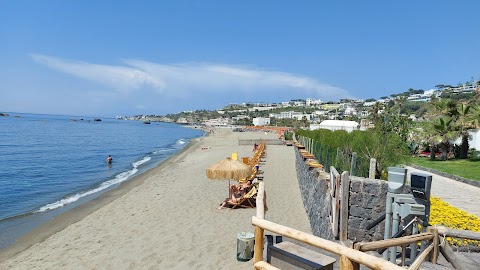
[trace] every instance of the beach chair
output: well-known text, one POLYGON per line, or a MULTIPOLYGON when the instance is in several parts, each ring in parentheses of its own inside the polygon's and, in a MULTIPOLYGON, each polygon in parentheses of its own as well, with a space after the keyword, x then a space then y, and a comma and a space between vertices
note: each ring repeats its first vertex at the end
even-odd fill
POLYGON ((241 197, 239 201, 235 203, 236 202, 228 201, 227 204, 233 209, 234 209, 238 207, 241 208, 255 208, 256 206, 256 200, 257 188, 254 186, 253 186, 248 193, 241 197))

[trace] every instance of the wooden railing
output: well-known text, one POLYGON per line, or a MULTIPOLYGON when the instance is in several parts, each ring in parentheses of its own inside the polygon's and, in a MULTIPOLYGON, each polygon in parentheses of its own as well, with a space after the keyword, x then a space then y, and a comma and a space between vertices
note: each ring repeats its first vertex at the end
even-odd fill
MULTIPOLYGON (((480 241, 480 232, 476 232, 464 230, 458 230, 452 229, 442 226, 437 226, 438 234, 444 238, 448 237, 452 237, 466 239, 475 240, 480 241)), ((444 239, 440 246, 440 251, 445 258, 451 263, 454 268, 461 270, 465 268, 456 257, 454 252, 445 239, 444 239)), ((472 261, 467 263, 474 265, 476 263, 472 261)))
MULTIPOLYGON (((372 269, 378 270, 383 269, 401 270, 403 268, 377 257, 365 253, 358 250, 352 249, 331 241, 318 237, 284 226, 259 218, 254 216, 252 219, 252 223, 255 227, 256 237, 254 259, 254 265, 263 260, 263 234, 264 230, 267 230, 313 246, 340 256, 340 270, 350 270, 359 269, 359 264, 362 264, 372 269), (258 233, 262 233, 262 235, 256 234, 258 233)), ((257 269, 263 269, 261 268, 254 268, 257 269)))
POLYGON ((427 232, 398 238, 382 240, 371 242, 362 242, 354 244, 354 249, 364 252, 400 246, 402 247, 402 267, 405 263, 405 258, 406 246, 413 243, 417 243, 421 241, 433 241, 428 247, 424 249, 422 253, 417 256, 414 262, 410 264, 409 270, 414 270, 419 268, 422 262, 426 259, 428 255, 432 252, 430 259, 431 263, 436 263, 438 256, 438 246, 439 241, 437 229, 433 227, 429 227, 427 232))
MULTIPOLYGON (((368 251, 377 250, 384 248, 402 246, 402 264, 404 263, 406 247, 412 243, 417 243, 421 241, 431 241, 432 243, 419 254, 408 269, 413 270, 418 269, 423 261, 430 255, 430 261, 435 264, 438 257, 439 235, 437 228, 433 227, 428 227, 428 232, 399 238, 383 240, 372 242, 363 242, 354 244, 354 249, 346 247, 340 244, 303 232, 265 220, 265 194, 264 183, 260 181, 256 202, 256 216, 252 217, 252 223, 255 227, 255 242, 253 263, 254 269, 279 270, 263 260, 264 234, 265 230, 305 243, 340 256, 340 270, 358 270, 361 264, 375 270, 388 269, 399 270, 403 268, 390 262, 363 252, 368 251)), ((439 230, 451 236, 458 235, 471 239, 480 239, 480 234, 475 234, 453 231, 446 232, 444 227, 439 230)))
POLYGON ((340 270, 352 270, 359 269, 359 265, 362 264, 372 269, 377 270, 384 269, 401 270, 402 268, 394 264, 377 257, 365 253, 319 237, 284 226, 274 223, 264 219, 265 215, 264 205, 265 201, 264 192, 264 184, 260 181, 256 202, 257 216, 252 217, 252 223, 255 227, 255 236, 254 259, 253 261, 254 269, 266 269, 270 270, 277 269, 263 260, 264 234, 265 230, 305 243, 340 256, 340 270))

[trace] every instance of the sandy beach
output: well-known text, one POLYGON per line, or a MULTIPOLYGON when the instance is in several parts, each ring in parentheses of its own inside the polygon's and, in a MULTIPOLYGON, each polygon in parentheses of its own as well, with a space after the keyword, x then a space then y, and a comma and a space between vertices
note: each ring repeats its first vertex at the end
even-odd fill
MULTIPOLYGON (((217 129, 214 134, 196 140, 184 150, 155 168, 141 175, 99 198, 57 217, 19 240, 16 244, 0 253, 0 269, 252 269, 252 262, 237 262, 236 257, 236 234, 243 231, 252 232, 251 218, 255 213, 255 209, 216 209, 228 194, 227 181, 209 180, 205 174, 205 169, 210 165, 229 156, 233 152, 238 152, 239 157, 251 156, 253 146, 238 146, 238 139, 277 138, 274 133, 248 132, 233 133, 229 130, 217 129)), ((266 162, 262 167, 269 210, 266 214, 266 219, 310 233, 310 227, 301 199, 295 172, 293 148, 282 145, 268 145, 266 162)))

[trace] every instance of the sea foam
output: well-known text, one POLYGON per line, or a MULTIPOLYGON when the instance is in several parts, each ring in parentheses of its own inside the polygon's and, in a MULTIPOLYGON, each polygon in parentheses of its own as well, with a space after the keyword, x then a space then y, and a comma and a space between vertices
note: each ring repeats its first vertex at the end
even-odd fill
POLYGON ((133 169, 123 172, 115 176, 115 178, 106 181, 100 184, 100 186, 96 188, 83 192, 78 193, 60 200, 53 203, 48 204, 42 207, 35 212, 43 212, 56 209, 77 201, 81 198, 101 191, 107 189, 113 185, 121 183, 125 181, 138 172, 138 167, 143 164, 151 160, 151 157, 147 156, 140 160, 132 163, 133 169))

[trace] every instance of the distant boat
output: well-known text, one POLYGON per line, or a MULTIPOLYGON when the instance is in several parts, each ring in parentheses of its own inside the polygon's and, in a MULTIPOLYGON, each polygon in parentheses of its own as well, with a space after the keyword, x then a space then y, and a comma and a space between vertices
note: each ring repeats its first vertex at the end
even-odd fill
POLYGON ((151 124, 151 122, 149 121, 143 121, 143 124, 151 124))
POLYGON ((102 120, 98 118, 94 118, 96 119, 93 119, 93 121, 100 121, 102 120))

